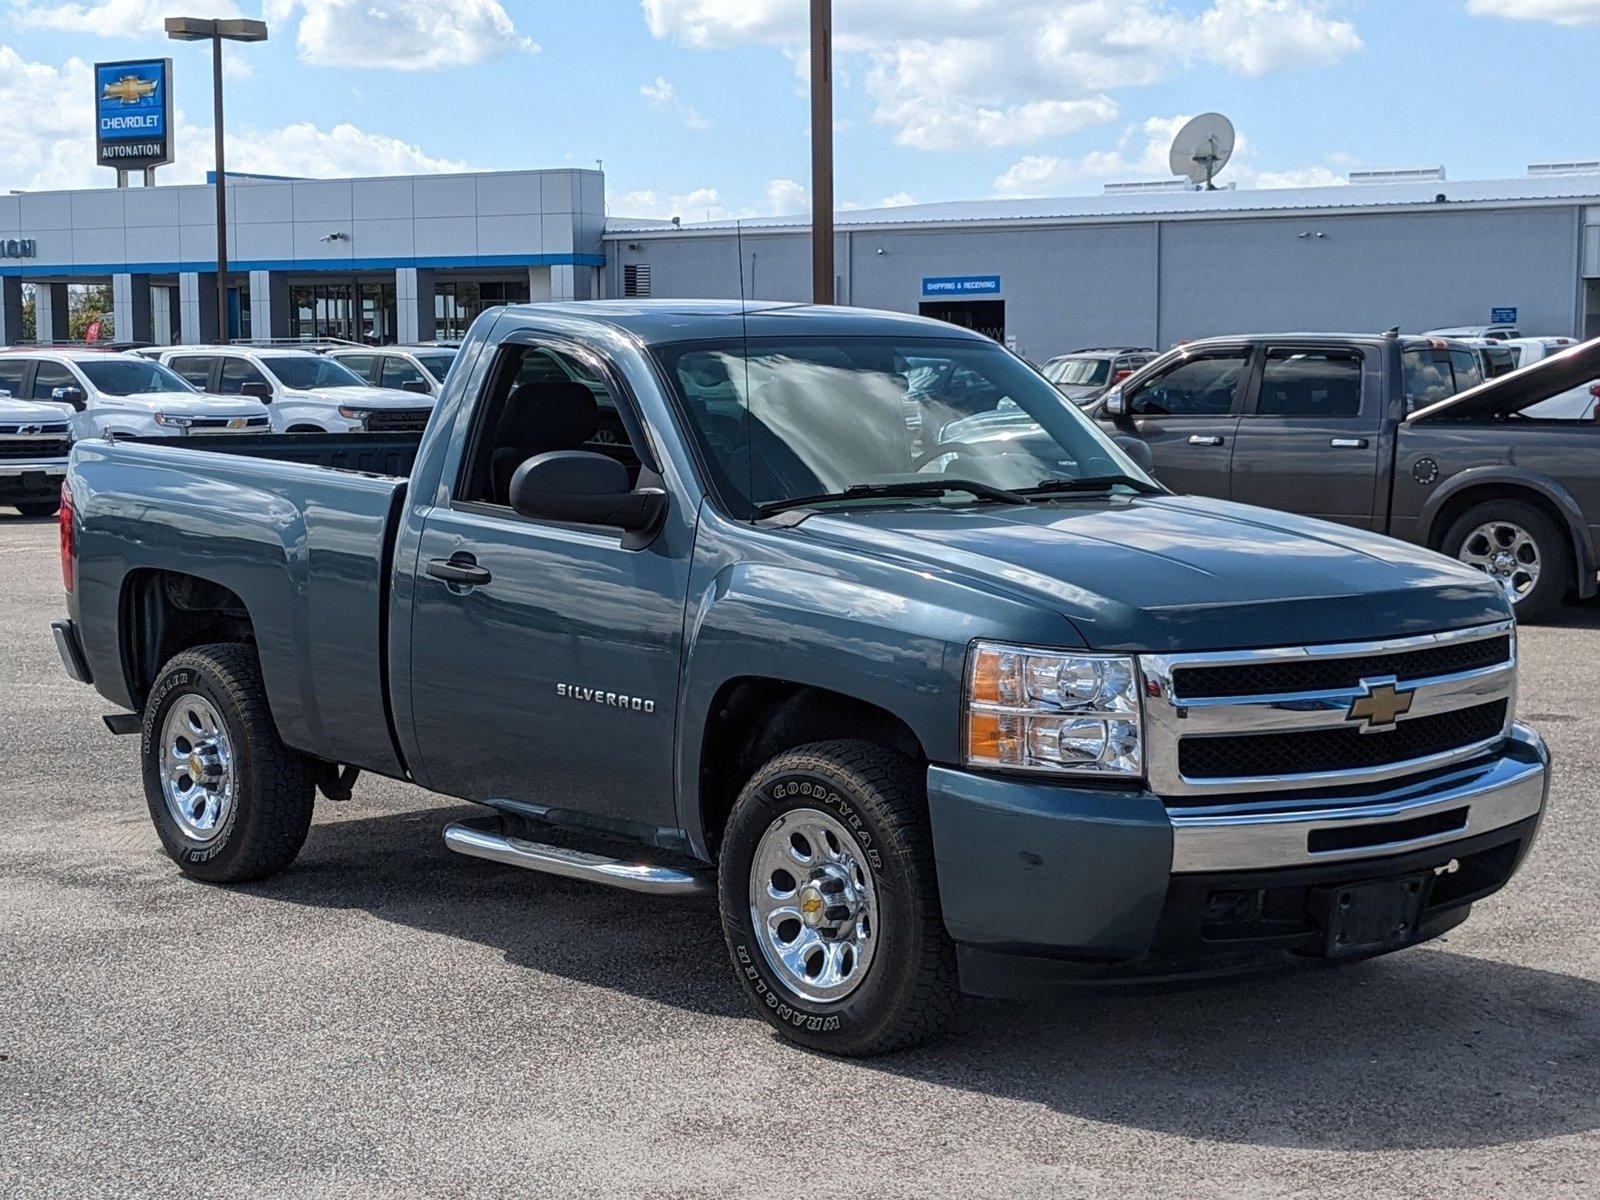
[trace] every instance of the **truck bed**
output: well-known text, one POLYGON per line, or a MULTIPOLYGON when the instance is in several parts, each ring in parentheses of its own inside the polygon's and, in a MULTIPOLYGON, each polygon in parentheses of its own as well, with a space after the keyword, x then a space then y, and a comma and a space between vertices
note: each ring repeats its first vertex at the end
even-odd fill
POLYGON ((388 706, 388 603, 394 536, 419 435, 253 435, 80 441, 74 449, 68 476, 78 527, 78 582, 73 604, 97 688, 114 702, 136 710, 142 706, 140 665, 123 660, 118 631, 144 609, 141 597, 159 593, 163 572, 202 580, 229 590, 247 611, 272 709, 284 742, 308 753, 390 774, 402 773, 388 706))

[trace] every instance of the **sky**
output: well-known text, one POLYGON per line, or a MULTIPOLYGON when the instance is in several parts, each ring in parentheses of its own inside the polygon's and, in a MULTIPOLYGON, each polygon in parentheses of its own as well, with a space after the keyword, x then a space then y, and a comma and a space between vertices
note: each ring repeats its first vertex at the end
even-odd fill
MULTIPOLYGON (((1240 132, 1238 149, 1223 178, 1246 188, 1339 183, 1351 169, 1445 165, 1451 180, 1519 177, 1531 161, 1600 157, 1593 84, 1600 34, 1600 0, 834 0, 837 202, 848 208, 964 199, 1097 193, 1106 181, 1166 177, 1166 148, 1184 118, 1210 109, 1228 114, 1240 132)), ((270 41, 227 52, 228 166, 237 171, 320 176, 604 165, 612 215, 696 219, 800 213, 808 208, 807 0, 209 0, 187 10, 180 0, 0 0, 0 187, 25 190, 112 185, 113 171, 93 165, 92 62, 162 55, 173 57, 177 161, 158 175, 162 183, 198 181, 212 165, 209 49, 163 38, 164 15, 247 15, 269 22, 270 41)))

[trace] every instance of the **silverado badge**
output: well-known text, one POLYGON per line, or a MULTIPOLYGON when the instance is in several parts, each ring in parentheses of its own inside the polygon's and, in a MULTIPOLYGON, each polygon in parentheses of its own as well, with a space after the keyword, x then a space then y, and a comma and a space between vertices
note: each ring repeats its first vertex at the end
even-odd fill
POLYGON ((152 96, 157 89, 158 81, 154 79, 147 79, 134 75, 126 75, 114 82, 105 84, 102 93, 102 100, 119 100, 128 105, 135 104, 152 96))
POLYGON ((1399 716, 1409 712, 1413 703, 1414 691, 1398 691, 1393 681, 1378 683, 1363 681, 1365 692, 1351 703, 1346 720, 1366 722, 1366 731, 1394 726, 1399 716))

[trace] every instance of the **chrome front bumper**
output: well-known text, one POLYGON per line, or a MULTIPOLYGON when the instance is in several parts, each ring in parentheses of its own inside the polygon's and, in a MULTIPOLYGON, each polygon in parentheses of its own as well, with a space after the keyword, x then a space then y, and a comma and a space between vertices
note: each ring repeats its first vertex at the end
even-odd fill
POLYGON ((1527 726, 1513 725, 1504 752, 1486 762, 1469 764, 1421 783, 1411 783, 1381 794, 1346 800, 1305 800, 1286 792, 1283 805, 1263 809, 1259 792, 1250 804, 1176 809, 1170 813, 1173 829, 1172 870, 1174 874, 1256 870, 1381 857, 1445 845, 1523 821, 1542 812, 1549 785, 1549 754, 1541 737, 1527 726))
POLYGON ((36 460, 0 460, 0 478, 9 478, 35 474, 43 474, 48 477, 64 478, 69 462, 63 458, 36 460))

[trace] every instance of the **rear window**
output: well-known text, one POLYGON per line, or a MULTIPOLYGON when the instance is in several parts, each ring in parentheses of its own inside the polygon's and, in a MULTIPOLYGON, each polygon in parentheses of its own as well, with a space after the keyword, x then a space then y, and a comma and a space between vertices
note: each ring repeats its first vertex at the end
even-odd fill
POLYGON ((1362 360, 1360 354, 1347 351, 1300 351, 1275 348, 1268 353, 1264 368, 1256 414, 1265 416, 1320 418, 1354 418, 1360 414, 1362 360))
POLYGON ((1414 349, 1402 353, 1402 371, 1407 413, 1413 412, 1482 383, 1483 377, 1477 353, 1470 350, 1414 349))

